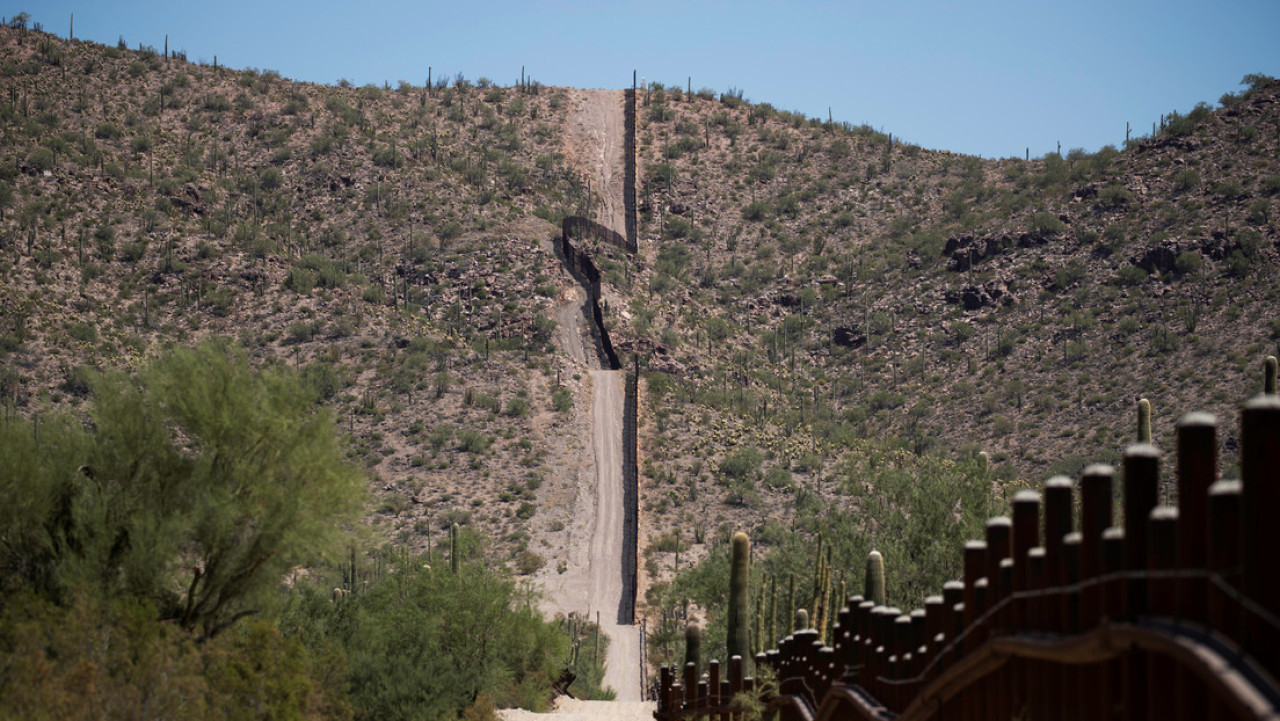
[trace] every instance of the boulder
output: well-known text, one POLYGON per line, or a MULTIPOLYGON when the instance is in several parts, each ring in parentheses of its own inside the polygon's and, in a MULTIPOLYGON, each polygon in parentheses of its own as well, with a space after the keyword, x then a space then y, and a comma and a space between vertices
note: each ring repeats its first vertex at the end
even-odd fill
POLYGON ((851 325, 839 326, 833 329, 832 341, 836 344, 844 347, 853 348, 857 348, 865 344, 867 339, 865 334, 857 326, 851 325))

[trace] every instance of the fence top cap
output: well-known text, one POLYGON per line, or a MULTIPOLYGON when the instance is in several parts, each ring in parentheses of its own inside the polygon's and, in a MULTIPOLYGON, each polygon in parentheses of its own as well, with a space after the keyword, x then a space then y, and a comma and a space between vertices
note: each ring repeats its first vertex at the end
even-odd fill
POLYGON ((1179 419, 1177 424, 1179 428, 1191 427, 1216 426, 1216 418, 1213 414, 1201 411, 1186 413, 1179 419))
POLYGON ((1012 568, 1015 564, 1014 559, 1010 557, 1006 557, 1000 560, 999 566, 1002 571, 1006 568, 1012 568))
MULTIPOLYGON (((927 613, 924 608, 916 608, 910 612, 909 616, 913 618, 918 617, 926 617, 927 613)), ((939 597, 939 603, 941 600, 939 597)))
POLYGON ((980 588, 988 588, 990 584, 986 577, 983 577, 976 580, 974 584, 975 589, 980 588))
POLYGON ((1137 443, 1127 447, 1124 451, 1124 457, 1126 460, 1132 458, 1159 458, 1159 452, 1153 443, 1137 443))
POLYGON ((1172 520, 1176 521, 1178 518, 1178 508, 1170 506, 1157 506, 1150 511, 1149 520, 1156 520, 1165 521, 1172 520))
POLYGON ((900 614, 895 617, 895 624, 901 624, 910 625, 912 622, 911 616, 908 614, 900 614))
POLYGON ((1047 480, 1044 485, 1045 489, 1065 489, 1070 490, 1074 485, 1073 481, 1068 477, 1064 475, 1055 475, 1047 480))
POLYGON ((987 547, 985 540, 967 540, 964 545, 964 549, 967 551, 971 550, 978 551, 985 551, 987 547))
POLYGON ((943 596, 939 595, 932 595, 927 597, 924 601, 926 607, 934 605, 940 605, 944 603, 943 596))
POLYGON ((1033 548, 1028 549, 1027 554, 1028 558, 1036 557, 1040 558, 1044 558, 1046 554, 1046 550, 1043 546, 1031 547, 1033 548))
POLYGON ((1245 411, 1265 411, 1280 412, 1280 396, 1263 394, 1258 394, 1246 401, 1243 407, 1245 411))
POLYGON ((1025 489, 1016 493, 1012 502, 1015 504, 1036 503, 1038 504, 1040 500, 1040 493, 1037 491, 1029 489, 1025 489))
POLYGON ((1010 518, 1006 516, 997 516, 989 519, 986 524, 987 528, 1003 526, 1011 526, 1012 522, 1010 518))
POLYGON ((1082 478, 1095 477, 1105 477, 1110 478, 1114 476, 1115 470, 1113 466, 1106 464, 1091 464, 1084 469, 1081 475, 1082 478))
POLYGON ((964 586, 964 582, 957 580, 952 580, 944 583, 943 587, 945 592, 945 590, 953 589, 962 590, 964 586))
POLYGON ((1112 526, 1104 530, 1102 536, 1104 540, 1124 540, 1124 529, 1121 527, 1112 526))
POLYGON ((1083 535, 1079 532, 1072 532, 1064 535, 1062 540, 1063 544, 1068 544, 1077 545, 1082 543, 1083 535))
POLYGON ((1231 479, 1226 479, 1218 481, 1211 485, 1208 492, 1210 496, 1236 494, 1240 494, 1242 490, 1242 485, 1239 480, 1231 479))

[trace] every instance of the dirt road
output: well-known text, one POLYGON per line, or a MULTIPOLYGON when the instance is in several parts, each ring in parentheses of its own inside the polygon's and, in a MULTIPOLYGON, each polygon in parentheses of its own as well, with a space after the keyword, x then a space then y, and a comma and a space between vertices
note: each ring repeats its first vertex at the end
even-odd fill
POLYGON ((625 235, 624 185, 625 101, 624 92, 619 90, 591 90, 573 89, 569 93, 573 111, 566 143, 571 162, 584 177, 590 179, 592 192, 597 201, 592 207, 595 221, 625 235))
MULTIPOLYGON (((594 620, 598 611, 602 629, 609 639, 604 685, 615 689, 617 701, 638 702, 641 696, 639 632, 622 614, 624 593, 631 593, 622 572, 624 513, 622 464, 623 372, 602 370, 585 311, 586 289, 575 288, 562 296, 555 312, 558 322, 557 343, 574 368, 589 368, 589 381, 590 423, 579 447, 593 449, 577 470, 575 500, 563 565, 544 569, 539 578, 544 593, 543 610, 548 613, 586 613, 594 620)), ((569 95, 574 108, 565 141, 567 154, 582 175, 592 179, 592 190, 603 201, 596 206, 597 221, 621 233, 625 230, 623 195, 624 99, 622 91, 572 90, 569 95)), ((587 398, 579 398, 575 407, 582 409, 587 398)))

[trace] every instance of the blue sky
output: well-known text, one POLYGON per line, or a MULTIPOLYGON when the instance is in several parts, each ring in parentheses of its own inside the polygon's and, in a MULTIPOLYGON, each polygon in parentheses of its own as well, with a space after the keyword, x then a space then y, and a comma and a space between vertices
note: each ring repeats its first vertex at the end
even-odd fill
POLYGON ((835 2, 709 2, 657 0, 625 3, 560 0, 342 3, 322 0, 304 2, 43 0, 4 7, 5 16, 24 10, 49 31, 65 36, 73 13, 76 37, 112 44, 122 35, 133 48, 140 42, 160 48, 167 33, 171 48, 185 50, 190 60, 275 70, 287 78, 331 84, 344 77, 357 84, 407 81, 420 86, 428 73, 488 78, 506 86, 518 80, 522 64, 542 84, 618 88, 630 85, 632 69, 652 81, 716 89, 741 88, 748 99, 811 115, 870 125, 925 147, 998 157, 1081 147, 1090 151, 1123 141, 1126 120, 1145 133, 1162 112, 1190 110, 1199 100, 1214 104, 1249 72, 1280 76, 1280 0, 1219 0, 1209 3, 1109 0, 958 2, 891 0, 835 2))

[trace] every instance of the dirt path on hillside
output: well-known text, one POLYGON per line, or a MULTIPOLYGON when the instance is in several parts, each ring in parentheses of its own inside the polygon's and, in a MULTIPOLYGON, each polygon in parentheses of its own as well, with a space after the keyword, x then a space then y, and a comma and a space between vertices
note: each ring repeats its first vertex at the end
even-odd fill
MULTIPOLYGON (((590 423, 571 426, 584 455, 574 469, 574 498, 564 548, 555 549, 563 564, 548 565, 537 576, 543 592, 543 612, 587 614, 593 621, 598 611, 603 632, 610 638, 603 684, 614 689, 618 701, 639 701, 641 689, 638 628, 621 616, 624 595, 632 593, 622 572, 624 513, 622 461, 623 373, 603 369, 586 308, 588 302, 586 289, 576 285, 560 297, 555 310, 558 325, 556 339, 571 371, 590 370, 575 400, 575 413, 589 413, 590 423)), ((570 96, 574 109, 565 138, 566 154, 585 177, 592 178, 593 191, 601 191, 606 201, 597 207, 597 221, 624 233, 622 168, 624 141, 623 94, 619 91, 571 90, 570 96)))
POLYGON ((586 301, 585 292, 581 287, 575 286, 562 294, 556 307, 555 318, 557 322, 556 339, 558 347, 573 360, 576 366, 585 366, 587 362, 586 348, 595 346, 589 339, 584 339, 584 334, 590 334, 585 315, 586 301))
POLYGON ((625 99, 624 92, 619 90, 593 90, 573 89, 568 93, 573 110, 565 140, 567 155, 573 167, 585 178, 590 179, 593 195, 599 202, 593 203, 593 219, 621 234, 625 234, 624 183, 625 114, 624 109, 625 99))
POLYGON ((625 589, 622 568, 624 508, 621 466, 622 448, 623 375, 621 371, 594 370, 590 372, 591 418, 590 430, 594 472, 580 473, 564 573, 554 569, 545 569, 540 578, 544 593, 543 610, 550 613, 588 613, 593 621, 598 610, 603 631, 610 639, 604 684, 615 689, 619 701, 640 700, 639 630, 620 616, 625 589))

